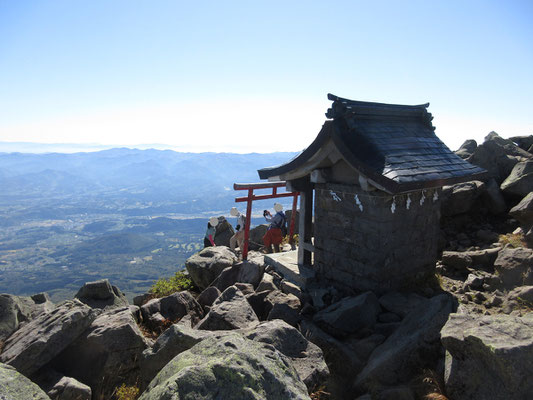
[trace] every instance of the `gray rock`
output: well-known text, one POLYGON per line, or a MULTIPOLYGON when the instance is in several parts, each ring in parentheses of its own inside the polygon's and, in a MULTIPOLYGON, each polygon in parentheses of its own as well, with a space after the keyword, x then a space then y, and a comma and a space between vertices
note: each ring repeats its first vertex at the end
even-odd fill
POLYGON ((533 284, 533 274, 532 270, 533 266, 533 250, 526 248, 512 248, 507 246, 500 251, 496 260, 494 263, 494 267, 499 276, 506 288, 511 289, 516 286, 520 286, 533 284))
POLYGON ((230 247, 230 238, 234 235, 235 231, 231 225, 224 216, 219 216, 218 219, 219 221, 216 227, 216 231, 214 239, 216 246, 223 246, 230 247))
POLYGON ((485 142, 477 147, 474 152, 467 160, 473 164, 481 167, 488 171, 488 175, 496 180, 499 185, 510 173, 514 166, 526 153, 509 140, 503 139, 496 134, 491 133, 485 138, 485 142))
POLYGON ((274 320, 272 321, 264 322, 253 328, 244 331, 245 337, 252 340, 270 344, 290 359, 300 378, 306 385, 309 390, 324 383, 329 375, 329 370, 324 360, 322 350, 317 346, 309 341, 296 329, 285 322, 280 320, 274 320))
POLYGON ((237 258, 233 252, 228 248, 224 246, 217 246, 215 247, 207 247, 186 260, 185 266, 189 274, 195 285, 202 289, 204 289, 210 285, 219 275, 225 268, 230 267, 237 261, 237 258))
POLYGON ((428 299, 414 293, 408 293, 390 292, 385 294, 379 298, 379 303, 383 309, 398 315, 402 318, 406 316, 412 311, 416 309, 423 303, 427 303, 428 299))
POLYGON ((297 285, 291 282, 286 280, 282 280, 281 285, 281 291, 287 294, 291 294, 302 300, 302 292, 301 288, 297 285))
POLYGON ((149 321, 152 315, 159 313, 163 318, 172 321, 176 321, 188 314, 192 316, 193 323, 197 322, 205 315, 201 306, 188 291, 183 291, 181 292, 177 292, 165 297, 151 300, 141 307, 141 312, 145 321, 149 321))
POLYGON ((447 393, 452 398, 458 400, 485 400, 530 399, 533 392, 533 381, 530 376, 533 369, 533 312, 522 318, 504 315, 476 316, 452 314, 442 330, 442 342, 447 351, 445 380, 447 393))
POLYGON ((218 331, 214 332, 194 329, 176 324, 174 324, 159 336, 157 340, 152 347, 143 351, 140 362, 141 378, 142 382, 141 389, 146 388, 150 382, 165 365, 177 355, 191 348, 201 341, 209 337, 221 337, 227 333, 227 331, 218 331))
POLYGON ((480 276, 472 273, 470 274, 469 274, 463 285, 463 290, 467 290, 471 289, 478 290, 482 289, 483 283, 483 277, 480 276))
POLYGON ((9 338, 5 343, 3 351, 0 357, 0 362, 11 365, 28 377, 49 362, 85 331, 98 315, 97 311, 77 300, 63 302, 50 312, 39 316, 23 326, 13 334, 9 338))
POLYGON ((472 155, 477 147, 477 142, 474 140, 466 140, 460 147, 459 149, 455 151, 455 154, 464 159, 465 159, 472 155))
POLYGON ((256 287, 260 282, 263 276, 264 266, 253 261, 245 261, 225 268, 211 284, 212 286, 216 286, 220 291, 224 291, 224 290, 238 282, 241 283, 249 283, 256 287))
POLYGON ((516 288, 509 292, 507 296, 509 300, 516 300, 519 302, 526 303, 523 305, 529 305, 529 306, 533 305, 533 286, 521 286, 516 288))
POLYGON ((257 287, 256 292, 269 291, 279 290, 278 289, 274 283, 274 279, 272 275, 265 273, 261 281, 257 287))
POLYGON ((196 300, 200 305, 204 307, 206 306, 210 307, 213 303, 220 295, 221 293, 219 289, 213 286, 211 286, 207 288, 198 296, 196 300))
POLYGON ((522 226, 530 227, 533 223, 533 192, 529 192, 520 202, 509 211, 509 214, 514 218, 519 221, 522 226))
POLYGON ((247 296, 248 295, 254 293, 254 289, 253 285, 249 283, 244 283, 239 282, 235 283, 235 285, 243 294, 243 295, 247 296))
POLYGON ((50 397, 37 385, 20 373, 13 367, 0 363, 0 400, 50 400, 50 397))
POLYGON ((92 392, 90 387, 82 383, 71 377, 67 377, 56 371, 50 368, 44 368, 39 371, 38 375, 32 377, 33 381, 43 389, 52 400, 91 400, 92 396, 92 392))
POLYGON ((234 286, 229 286, 213 304, 209 313, 197 324, 197 329, 210 330, 230 330, 234 329, 245 328, 259 324, 257 316, 243 294, 234 286))
POLYGON ((262 224, 250 229, 249 245, 249 249, 252 250, 258 250, 264 245, 263 241, 263 237, 266 233, 268 229, 268 225, 266 224, 262 224))
POLYGON ((486 182, 485 191, 481 193, 481 199, 484 206, 494 215, 498 215, 507 212, 507 205, 502 193, 498 184, 494 179, 491 179, 486 182))
POLYGON ((322 349, 324 356, 332 374, 347 378, 351 378, 361 371, 364 365, 355 351, 351 347, 351 346, 336 339, 332 336, 321 330, 318 326, 307 320, 303 320, 301 324, 301 331, 304 337, 322 349))
POLYGON ((7 294, 0 294, 0 341, 4 341, 14 332, 19 328, 20 323, 28 321, 43 313, 51 311, 55 306, 50 300, 46 292, 32 297, 24 297, 7 294))
POLYGON ((373 292, 367 292, 355 297, 351 297, 345 298, 338 302, 333 304, 316 314, 312 320, 325 331, 336 337, 343 337, 367 329, 371 329, 377 321, 377 316, 380 311, 380 307, 378 299, 373 292))
POLYGON ((472 266, 473 261, 471 257, 465 252, 448 251, 444 251, 442 255, 442 263, 448 267, 450 267, 460 271, 463 271, 472 266))
POLYGON ((140 378, 139 363, 143 350, 147 348, 149 344, 140 331, 128 307, 112 309, 104 313, 94 320, 87 330, 71 344, 57 357, 53 361, 54 368, 63 373, 73 377, 91 387, 94 398, 110 398, 115 388, 124 383, 128 385, 135 385, 140 378))
POLYGON ((397 322, 401 321, 401 317, 397 314, 390 312, 386 312, 384 313, 380 313, 378 316, 378 322, 385 323, 397 322))
POLYGON ((393 385, 407 381, 424 368, 433 367, 442 356, 442 348, 440 342, 440 330, 445 323, 452 310, 452 300, 451 296, 443 294, 434 297, 427 302, 420 304, 418 308, 412 311, 401 323, 398 329, 381 345, 374 350, 365 367, 356 378, 355 387, 362 393, 373 387, 393 385))
POLYGON ((527 151, 532 145, 533 147, 533 135, 528 135, 530 136, 517 136, 511 137, 508 139, 515 143, 522 149, 527 151))
POLYGON ((116 287, 111 285, 107 279, 85 283, 79 290, 75 296, 77 299, 93 308, 98 308, 102 309, 104 308, 123 307, 129 305, 128 301, 123 293, 116 287))
POLYGON ((144 294, 136 296, 133 299, 133 304, 136 306, 140 307, 146 303, 146 302, 152 298, 152 295, 149 293, 144 293, 144 294))
POLYGON ((533 187, 533 159, 516 164, 510 174, 501 185, 500 187, 503 192, 507 194, 517 196, 521 198, 525 197, 530 192, 533 187))
MULTIPOLYGON (((296 328, 301 320, 301 316, 298 310, 290 305, 288 301, 283 303, 275 303, 272 308, 267 317, 267 320, 282 320, 292 326, 296 328)), ((287 296, 293 296, 292 294, 287 296)))
POLYGON ((207 338, 187 351, 181 353, 169 362, 152 381, 139 400, 182 399, 200 399, 209 400, 221 399, 230 400, 253 399, 309 399, 307 389, 288 359, 271 345, 246 339, 238 334, 231 334, 221 339, 207 338))
POLYGON ((266 291, 261 292, 257 292, 246 296, 248 302, 261 322, 267 319, 268 315, 272 308, 272 304, 267 301, 267 296, 272 292, 266 291))
POLYGON ((478 198, 485 190, 485 184, 480 181, 471 181, 469 182, 460 183, 452 186, 444 186, 442 191, 441 200, 441 211, 443 216, 452 216, 468 212, 472 207, 478 198))
POLYGON ((349 345, 355 352, 360 360, 367 360, 371 354, 374 350, 376 348, 386 340, 386 336, 381 334, 373 334, 362 339, 358 339, 350 341, 349 345))

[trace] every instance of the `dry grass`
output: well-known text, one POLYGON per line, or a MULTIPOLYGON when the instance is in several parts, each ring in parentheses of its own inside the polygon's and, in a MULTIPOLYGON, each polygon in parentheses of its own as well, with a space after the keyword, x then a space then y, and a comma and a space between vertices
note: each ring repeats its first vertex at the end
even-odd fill
POLYGON ((126 386, 126 384, 122 384, 121 386, 116 389, 114 394, 116 400, 134 400, 138 398, 139 394, 139 388, 135 386, 126 386))
POLYGON ((525 239, 523 233, 519 233, 517 234, 513 233, 509 233, 507 234, 503 234, 499 235, 499 242, 503 244, 503 245, 507 245, 508 244, 514 248, 521 247, 526 247, 525 239))
POLYGON ((313 400, 329 400, 331 395, 330 393, 325 391, 325 386, 319 386, 321 387, 314 388, 311 394, 310 393, 310 398, 313 400))

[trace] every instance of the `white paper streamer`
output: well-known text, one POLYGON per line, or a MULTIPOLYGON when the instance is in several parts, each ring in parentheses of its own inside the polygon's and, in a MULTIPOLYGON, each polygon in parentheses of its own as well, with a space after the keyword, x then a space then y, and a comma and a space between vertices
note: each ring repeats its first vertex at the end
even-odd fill
POLYGON ((434 193, 433 200, 433 202, 437 201, 439 197, 438 198, 438 194, 436 190, 434 193))
POLYGON ((406 209, 408 210, 410 209, 411 201, 412 203, 410 196, 410 194, 408 194, 406 204, 406 209))
POLYGON ((395 197, 394 199, 393 197, 393 201, 391 207, 391 211, 394 215, 396 208, 395 197))
POLYGON ((334 201, 340 202, 341 200, 341 198, 332 190, 330 190, 330 193, 334 201))
POLYGON ((361 212, 363 212, 363 206, 357 194, 355 194, 354 199, 361 212))
POLYGON ((421 207, 424 203, 426 198, 425 195, 425 190, 423 190, 422 193, 422 195, 420 199, 420 205, 421 207))

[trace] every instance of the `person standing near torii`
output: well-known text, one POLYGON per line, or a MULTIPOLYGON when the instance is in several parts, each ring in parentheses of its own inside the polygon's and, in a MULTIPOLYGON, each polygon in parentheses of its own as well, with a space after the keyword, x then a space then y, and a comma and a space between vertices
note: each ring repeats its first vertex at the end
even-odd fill
POLYGON ((266 248, 267 253, 272 253, 272 245, 274 245, 275 252, 280 252, 280 245, 283 239, 282 228, 285 224, 286 220, 285 214, 283 212, 283 206, 278 203, 274 203, 274 209, 277 213, 273 216, 268 210, 264 210, 263 215, 265 217, 266 221, 270 223, 269 227, 266 233, 263 237, 263 241, 266 248))

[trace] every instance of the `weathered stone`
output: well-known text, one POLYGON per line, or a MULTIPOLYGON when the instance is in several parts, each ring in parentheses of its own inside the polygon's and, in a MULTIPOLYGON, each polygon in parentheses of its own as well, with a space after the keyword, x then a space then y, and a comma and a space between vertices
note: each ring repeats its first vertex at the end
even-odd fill
POLYGON ((509 211, 509 214, 514 218, 519 221, 521 225, 528 227, 533 226, 533 191, 527 194, 520 202, 509 211))
POLYGON ((381 334, 373 334, 364 338, 350 341, 349 345, 355 352, 360 360, 367 360, 371 354, 374 350, 376 348, 386 340, 386 336, 381 334))
POLYGON ((237 282, 236 284, 235 282, 235 286, 246 296, 250 294, 254 293, 254 288, 252 284, 248 283, 237 282))
POLYGON ((442 215, 447 216, 452 216, 468 212, 472 207, 478 198, 485 190, 485 183, 478 181, 472 181, 443 187, 441 209, 442 215))
POLYGON ((307 389, 288 359, 271 345, 246 339, 238 334, 232 334, 220 339, 208 338, 171 360, 152 381, 139 400, 147 400, 201 398, 206 400, 225 399, 229 400, 252 399, 309 399, 307 389))
POLYGON ((216 231, 214 239, 216 246, 223 246, 230 247, 230 238, 234 235, 235 231, 231 225, 224 216, 218 216, 218 223, 216 227, 216 231))
POLYGON ((272 275, 265 273, 261 281, 257 287, 256 292, 269 291, 278 290, 278 289, 274 283, 274 279, 272 275))
POLYGON ((516 164, 510 174, 501 185, 500 187, 503 192, 507 194, 517 196, 521 198, 525 197, 530 192, 533 187, 533 159, 516 164))
POLYGON ((116 287, 111 285, 107 279, 103 279, 98 281, 90 282, 85 283, 79 290, 75 296, 77 299, 93 308, 98 308, 102 309, 104 308, 123 307, 129 305, 128 301, 123 293, 116 287))
POLYGON ((325 382, 329 374, 329 371, 324 359, 322 351, 319 347, 309 341, 296 329, 285 322, 280 320, 274 320, 272 321, 264 322, 253 328, 244 331, 245 337, 252 340, 270 344, 290 359, 300 378, 306 385, 309 390, 325 382))
POLYGON ((149 321, 151 316, 158 313, 162 315, 166 319, 172 321, 176 321, 188 314, 193 318, 193 323, 198 321, 205 315, 201 306, 188 291, 183 291, 181 292, 177 292, 165 297, 151 300, 141 307, 141 312, 145 321, 149 321))
POLYGON ((483 205, 488 209, 490 213, 494 215, 498 215, 503 213, 507 211, 507 205, 502 193, 498 184, 494 179, 491 179, 486 182, 485 191, 481 193, 481 197, 483 205))
POLYGON ((407 381, 424 368, 432 368, 443 355, 440 340, 440 330, 445 323, 452 310, 452 300, 451 296, 443 294, 434 297, 427 302, 420 304, 418 308, 409 313, 401 323, 398 329, 381 345, 374 350, 365 367, 356 378, 355 387, 362 393, 373 387, 392 385, 407 381))
POLYGON ((92 392, 90 387, 82 383, 71 377, 67 377, 56 371, 50 368, 44 368, 39 371, 37 376, 32 377, 33 381, 39 385, 47 394, 52 400, 91 400, 92 396, 92 392))
POLYGON ((510 173, 514 166, 524 154, 515 144, 508 140, 503 139, 496 134, 489 134, 485 139, 484 143, 478 146, 470 157, 466 158, 468 162, 483 168, 488 171, 488 175, 496 180, 499 185, 510 173))
POLYGON ((287 323, 293 326, 293 327, 297 327, 299 322, 301 321, 301 316, 298 309, 291 307, 287 301, 283 303, 277 303, 273 304, 272 308, 267 317, 267 320, 282 320, 287 323))
POLYGON ((202 292, 196 299, 198 303, 202 306, 211 306, 215 300, 219 297, 221 293, 219 289, 214 286, 210 286, 203 291, 202 292))
POLYGON ((529 399, 533 391, 533 381, 530 374, 533 369, 533 314, 529 313, 523 318, 504 315, 476 316, 452 314, 442 330, 442 342, 448 352, 446 359, 446 372, 445 377, 447 394, 452 398, 458 400, 486 400, 529 399))
POLYGON ((218 331, 214 332, 194 329, 176 324, 174 324, 159 336, 157 340, 152 347, 143 351, 140 361, 140 365, 142 389, 144 389, 164 366, 177 355, 191 348, 198 343, 208 337, 220 337, 228 333, 225 331, 218 331))
POLYGON ((528 285, 533 284, 533 250, 526 248, 512 248, 507 246, 500 251, 497 258, 494 263, 494 267, 506 288, 512 288, 516 286, 528 285))
POLYGON ((204 249, 187 259, 185 265, 188 272, 193 281, 199 288, 204 289, 210 285, 219 275, 225 268, 230 267, 237 261, 237 258, 233 252, 228 248, 224 246, 218 246, 214 247, 208 247, 204 249))
POLYGON ((261 292, 257 292, 246 296, 248 302, 261 322, 267 319, 268 315, 272 308, 272 304, 266 300, 267 296, 271 293, 268 291, 261 292))
POLYGON ((11 366, 0 363, 0 400, 50 400, 50 397, 38 386, 11 366))
POLYGON ((482 289, 483 283, 483 277, 480 276, 472 273, 470 274, 469 274, 463 285, 463 290, 474 289, 474 290, 478 290, 482 289))
POLYGON ((94 320, 87 330, 54 359, 52 363, 55 369, 84 383, 91 387, 94 398, 110 398, 115 388, 123 383, 134 386, 140 378, 139 363, 143 350, 148 347, 148 343, 140 331, 129 309, 129 307, 112 309, 104 313, 94 320))
POLYGON ((197 324, 197 329, 212 330, 230 330, 234 329, 245 328, 259 324, 257 316, 252 308, 242 293, 234 286, 231 286, 227 288, 213 304, 209 313, 197 324))
POLYGON ((457 270, 466 270, 467 268, 472 266, 472 260, 470 256, 464 252, 448 251, 444 251, 442 255, 442 263, 447 266, 453 268, 457 270))
POLYGON ((384 313, 380 313, 378 316, 378 322, 385 323, 397 322, 401 321, 401 317, 398 315, 394 313, 390 312, 386 312, 384 313))
POLYGON ((18 329, 21 323, 30 320, 43 313, 51 311, 55 306, 50 300, 46 293, 42 293, 31 297, 24 297, 7 294, 0 294, 0 341, 7 339, 12 333, 18 329))
POLYGON ((508 139, 515 143, 522 149, 527 151, 532 145, 533 147, 533 135, 528 135, 530 136, 517 136, 511 137, 508 139))
POLYGON ((144 294, 136 296, 133 299, 133 304, 139 307, 140 307, 143 305, 152 298, 152 295, 149 293, 144 293, 144 294))
POLYGON ((77 300, 61 302, 55 309, 48 313, 44 313, 23 326, 8 338, 0 355, 0 361, 12 366, 28 377, 50 361, 85 331, 97 316, 98 312, 77 300))
POLYGON ((221 291, 225 291, 224 290, 238 282, 243 283, 251 283, 255 288, 263 278, 264 266, 251 261, 243 261, 243 262, 233 265, 224 269, 216 279, 210 285, 215 286, 221 291))
POLYGON ((300 299, 301 302, 302 300, 302 292, 301 288, 297 285, 291 282, 286 280, 282 280, 281 285, 281 291, 287 294, 291 294, 295 296, 300 299))
POLYGON ((409 314, 412 311, 416 309, 423 303, 427 303, 429 301, 427 299, 421 296, 414 293, 408 293, 390 292, 385 294, 379 298, 379 303, 383 309, 396 314, 403 318, 409 314))
POLYGON ((453 153, 457 154, 460 158, 466 159, 473 154, 475 150, 477 147, 477 142, 474 140, 466 140, 460 147, 460 148, 453 153))
POLYGON ((516 288, 509 292, 508 299, 512 300, 516 300, 525 304, 526 305, 533 306, 533 286, 521 286, 516 288))
POLYGON ((332 336, 321 330, 318 326, 307 320, 303 320, 301 324, 301 331, 305 338, 309 340, 321 348, 330 371, 335 375, 347 378, 354 376, 362 370, 364 364, 354 350, 348 345, 336 339, 332 336))
POLYGON ((264 245, 263 241, 263 237, 266 233, 268 229, 268 225, 266 224, 262 224, 250 229, 249 245, 249 249, 252 250, 258 250, 264 245))

